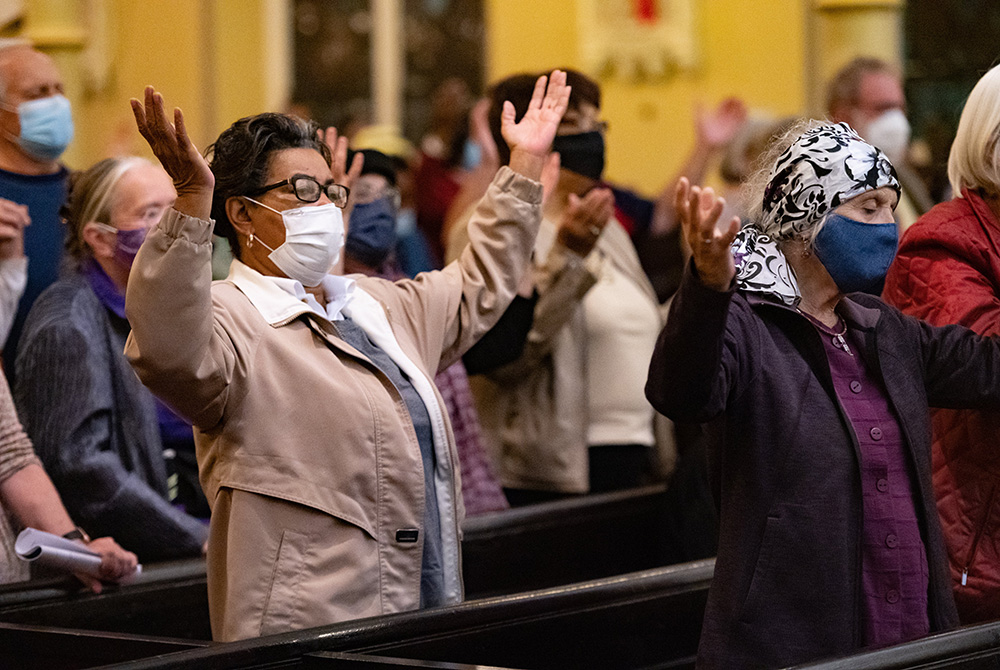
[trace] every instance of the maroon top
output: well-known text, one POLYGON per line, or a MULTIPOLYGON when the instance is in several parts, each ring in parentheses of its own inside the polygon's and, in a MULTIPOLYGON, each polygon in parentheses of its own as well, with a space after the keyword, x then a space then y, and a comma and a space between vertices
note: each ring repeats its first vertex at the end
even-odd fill
POLYGON ((859 353, 864 345, 859 333, 846 333, 846 341, 833 336, 845 330, 842 318, 834 330, 810 318, 821 334, 829 363, 835 391, 857 437, 860 448, 863 513, 862 575, 864 626, 862 643, 868 647, 885 647, 929 634, 928 599, 928 564, 916 513, 911 468, 906 458, 901 430, 880 379, 869 371, 859 353))

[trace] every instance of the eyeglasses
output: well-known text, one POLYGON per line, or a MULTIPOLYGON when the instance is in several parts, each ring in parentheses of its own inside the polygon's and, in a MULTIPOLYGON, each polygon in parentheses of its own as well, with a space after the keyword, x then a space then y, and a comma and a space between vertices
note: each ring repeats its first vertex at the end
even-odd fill
POLYGON ((332 203, 341 208, 346 206, 350 190, 345 186, 332 182, 322 184, 312 176, 300 174, 296 174, 285 180, 262 187, 246 195, 258 195, 277 188, 288 185, 292 188, 293 193, 298 200, 305 203, 313 203, 318 201, 324 192, 332 203))

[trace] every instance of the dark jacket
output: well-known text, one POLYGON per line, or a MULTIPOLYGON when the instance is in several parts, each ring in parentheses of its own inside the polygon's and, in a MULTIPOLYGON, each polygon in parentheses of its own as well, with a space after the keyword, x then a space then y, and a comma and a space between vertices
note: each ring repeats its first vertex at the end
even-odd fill
MULTIPOLYGON (((935 206, 906 231, 886 281, 883 298, 906 313, 935 325, 960 324, 984 335, 1000 335, 1000 223, 987 204, 976 192, 964 191, 961 197, 935 206)), ((1000 411, 940 409, 932 411, 933 445, 933 479, 940 519, 947 545, 956 602, 963 624, 1000 619, 1000 451, 1000 411)))
MULTIPOLYGON (((653 406, 677 422, 721 421, 723 438, 710 449, 711 470, 720 506, 720 544, 699 651, 700 667, 777 667, 849 653, 859 648, 862 633, 861 560, 862 502, 858 442, 836 397, 822 341, 810 321, 786 306, 734 292, 708 290, 690 273, 681 284, 653 357, 646 392, 653 406)), ((904 315, 871 296, 854 293, 837 307, 850 328, 863 334, 865 363, 882 379, 901 427, 914 477, 915 501, 930 572, 928 602, 931 631, 940 631, 957 625, 943 542, 932 492, 928 406, 982 406, 1000 403, 1000 340, 981 337, 962 327, 935 328, 904 315)))
POLYGON ((50 286, 36 301, 25 324, 17 358, 18 377, 13 388, 19 416, 72 518, 94 537, 109 535, 145 562, 200 555, 208 528, 176 508, 167 500, 167 477, 153 397, 136 378, 123 354, 129 323, 105 308, 84 278, 74 273, 50 286))

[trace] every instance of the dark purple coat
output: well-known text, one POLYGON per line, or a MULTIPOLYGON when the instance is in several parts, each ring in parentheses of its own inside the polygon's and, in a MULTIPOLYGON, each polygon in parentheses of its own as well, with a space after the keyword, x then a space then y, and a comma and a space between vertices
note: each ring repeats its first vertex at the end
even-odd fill
MULTIPOLYGON (((700 668, 777 667, 851 653, 859 648, 862 633, 861 560, 862 503, 858 443, 835 393, 820 335, 806 318, 784 305, 736 292, 719 292, 706 288, 689 271, 677 294, 652 359, 646 393, 654 408, 678 422, 718 422, 720 440, 710 448, 710 469, 720 509, 720 543, 699 651, 700 668)), ((904 315, 871 296, 854 293, 837 307, 850 328, 861 331, 866 345, 861 354, 874 373, 881 376, 902 429, 914 481, 915 502, 930 569, 929 615, 932 632, 958 625, 931 482, 929 407, 1000 406, 1000 339, 983 338, 962 327, 935 328, 904 315)))

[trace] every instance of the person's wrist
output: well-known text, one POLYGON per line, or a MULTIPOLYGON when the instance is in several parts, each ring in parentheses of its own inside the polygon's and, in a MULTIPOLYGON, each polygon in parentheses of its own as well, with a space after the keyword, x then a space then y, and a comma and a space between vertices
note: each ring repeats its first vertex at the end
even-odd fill
POLYGON ((509 163, 510 169, 524 176, 537 181, 541 176, 542 170, 544 166, 547 154, 539 155, 515 146, 511 151, 511 157, 509 163))

